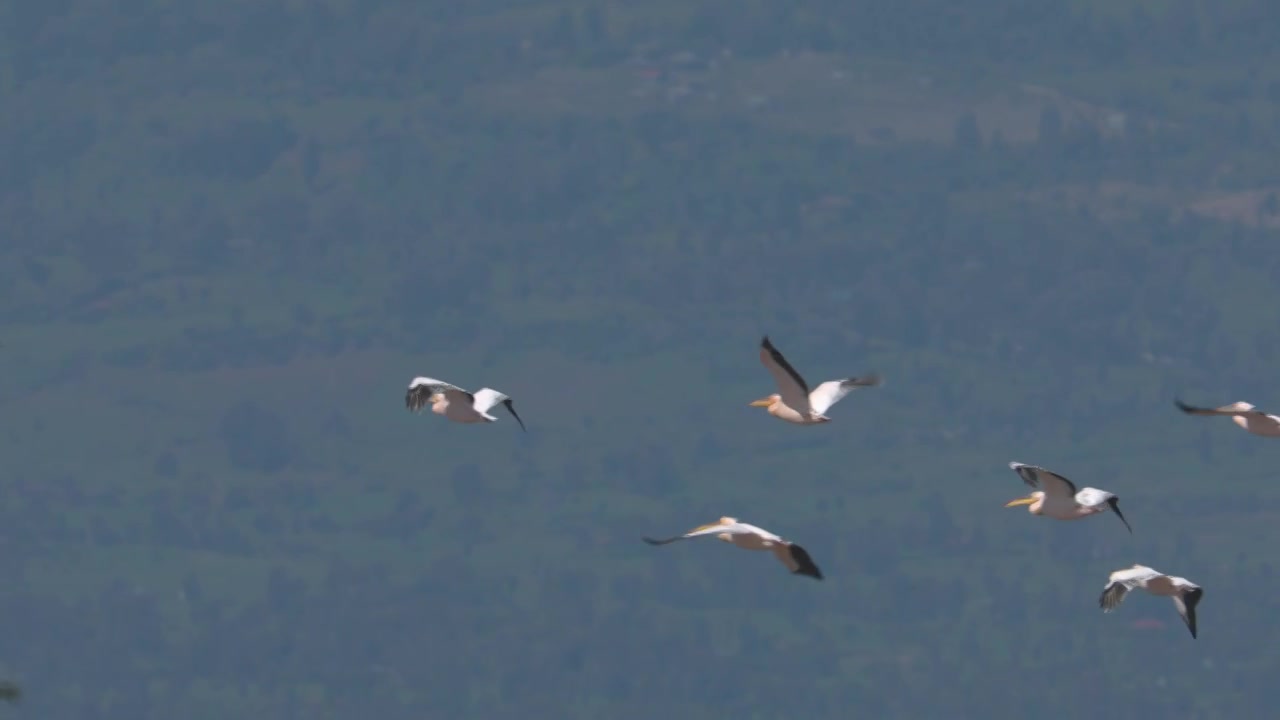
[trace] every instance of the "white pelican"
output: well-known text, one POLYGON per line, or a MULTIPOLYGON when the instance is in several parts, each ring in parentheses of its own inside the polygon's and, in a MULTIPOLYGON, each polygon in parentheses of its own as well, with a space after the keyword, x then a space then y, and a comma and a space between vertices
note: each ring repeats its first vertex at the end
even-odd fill
POLYGON ((496 421, 498 418, 487 412, 501 403, 526 432, 524 424, 514 409, 512 401, 507 395, 487 387, 472 393, 440 380, 420 376, 413 379, 409 385, 405 400, 407 408, 413 412, 419 412, 430 402, 432 406, 432 412, 443 416, 452 421, 466 424, 496 421))
POLYGON ((1249 432, 1260 436, 1273 437, 1280 437, 1280 416, 1256 410, 1252 404, 1245 402, 1237 402, 1217 408, 1206 408, 1190 406, 1175 398, 1175 405, 1185 414, 1213 416, 1215 415, 1228 416, 1239 426, 1249 432))
POLYGON ((646 543, 657 546, 666 544, 680 540, 714 535, 721 540, 747 550, 769 550, 794 574, 809 576, 819 580, 823 580, 823 575, 805 549, 757 526, 739 522, 735 517, 721 517, 717 523, 700 526, 681 535, 659 540, 647 537, 642 538, 646 543))
POLYGON ((878 375, 872 374, 862 377, 853 377, 823 382, 811 392, 806 382, 765 335, 761 343, 760 359, 772 375, 780 392, 750 403, 754 407, 766 407, 770 415, 795 424, 808 425, 831 421, 824 413, 853 389, 861 387, 875 387, 883 382, 878 375))
POLYGON ((1129 591, 1139 587, 1156 596, 1171 597, 1178 612, 1194 639, 1197 635, 1196 608, 1202 597, 1204 591, 1198 585, 1182 577, 1168 576, 1142 564, 1134 564, 1131 568, 1118 570, 1109 574, 1109 581, 1099 599, 1099 606, 1108 614, 1120 605, 1129 591))
POLYGON ((1011 461, 1008 466, 1015 471, 1029 487, 1044 489, 1034 491, 1027 496, 1007 502, 1004 507, 1028 505, 1028 511, 1034 515, 1042 515, 1061 520, 1071 520, 1083 518, 1109 509, 1119 517, 1132 534, 1131 528, 1118 507, 1118 497, 1112 493, 1091 487, 1087 487, 1080 490, 1067 478, 1042 468, 1011 461))

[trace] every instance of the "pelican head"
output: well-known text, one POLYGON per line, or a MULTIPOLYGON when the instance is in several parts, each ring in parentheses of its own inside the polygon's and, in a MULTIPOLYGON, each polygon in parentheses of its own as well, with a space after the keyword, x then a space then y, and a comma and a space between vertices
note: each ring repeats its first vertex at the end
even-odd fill
POLYGON ((1255 406, 1247 402, 1238 401, 1233 403, 1225 408, 1234 411, 1246 412, 1254 410, 1255 406))
POLYGON ((435 404, 442 402, 444 399, 444 394, 437 392, 431 395, 429 399, 430 403, 435 404))
POLYGON ((1044 496, 1044 492, 1040 491, 1035 491, 1026 496, 1010 501, 1005 504, 1006 508, 1014 507, 1022 505, 1029 505, 1028 511, 1035 515, 1040 509, 1044 496))
POLYGON ((737 523, 737 519, 732 517, 724 516, 719 519, 719 524, 728 525, 737 523))
POLYGON ((781 400, 781 396, 775 393, 767 397, 751 402, 749 405, 753 407, 770 407, 781 400))

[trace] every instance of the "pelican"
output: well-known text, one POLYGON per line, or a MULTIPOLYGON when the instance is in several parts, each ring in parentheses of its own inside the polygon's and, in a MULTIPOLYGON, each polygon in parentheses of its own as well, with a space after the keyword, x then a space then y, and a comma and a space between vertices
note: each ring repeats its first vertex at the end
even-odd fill
POLYGON ((759 527, 739 522, 735 517, 720 517, 718 522, 697 527, 681 535, 664 539, 642 538, 647 543, 654 546, 663 545, 680 540, 714 535, 721 540, 747 550, 768 550, 794 574, 808 576, 822 581, 823 575, 804 548, 759 527))
POLYGON ((408 386, 405 401, 407 408, 413 412, 419 412, 430 402, 432 406, 432 412, 455 422, 467 424, 495 421, 499 419, 487 412, 501 403, 527 433, 526 428, 515 410, 511 399, 499 391, 486 387, 472 393, 440 380, 420 376, 414 378, 408 386))
POLYGON ((1240 427, 1251 433, 1261 436, 1270 437, 1280 437, 1280 416, 1256 410, 1252 404, 1245 402, 1237 402, 1217 408, 1206 408, 1190 406, 1175 398, 1175 405, 1184 413, 1193 415, 1218 416, 1229 416, 1240 427))
POLYGON ((853 389, 863 387, 874 387, 882 384, 882 378, 875 374, 823 382, 811 392, 806 382, 769 340, 768 336, 764 336, 761 343, 760 360, 772 375, 780 392, 750 403, 754 407, 766 407, 770 415, 785 421, 802 425, 810 425, 831 421, 824 413, 853 389))
POLYGON ((1110 573, 1108 582, 1099 599, 1099 604, 1105 613, 1110 613, 1120 605, 1130 590, 1140 588, 1153 595, 1172 598, 1177 611, 1189 630, 1193 639, 1197 637, 1196 608, 1202 597, 1204 591, 1198 585, 1182 577, 1168 576, 1142 564, 1134 564, 1131 568, 1119 570, 1110 573))
POLYGON ((1071 520, 1083 518, 1109 509, 1119 517, 1132 534, 1132 530, 1118 507, 1118 497, 1112 493, 1087 486, 1080 490, 1067 478, 1042 468, 1011 461, 1008 466, 1017 473, 1027 485, 1033 488, 1040 487, 1044 490, 1036 490, 1025 497, 1006 502, 1005 507, 1028 505, 1028 511, 1034 515, 1043 515, 1061 520, 1071 520))

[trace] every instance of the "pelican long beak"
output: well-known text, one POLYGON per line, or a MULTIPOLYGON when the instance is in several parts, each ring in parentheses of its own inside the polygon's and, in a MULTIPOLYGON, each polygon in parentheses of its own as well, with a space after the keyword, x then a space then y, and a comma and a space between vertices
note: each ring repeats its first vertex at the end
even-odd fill
POLYGON ((1033 496, 1028 496, 1010 501, 1003 506, 1007 508, 1023 505, 1029 505, 1033 503, 1038 499, 1033 496))
POLYGON ((767 397, 751 402, 749 405, 753 407, 767 407, 772 406, 773 402, 772 398, 767 397))

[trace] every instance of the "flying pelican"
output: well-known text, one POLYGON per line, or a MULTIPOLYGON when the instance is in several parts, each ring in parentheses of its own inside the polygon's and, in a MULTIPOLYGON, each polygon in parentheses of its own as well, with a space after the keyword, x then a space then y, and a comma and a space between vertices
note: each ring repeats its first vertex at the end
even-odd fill
POLYGON ((1108 582, 1099 599, 1099 604, 1105 613, 1110 613, 1120 605, 1129 591, 1139 587, 1156 596, 1171 597, 1178 612, 1194 639, 1197 635, 1196 608, 1202 597, 1204 591, 1198 585, 1182 577, 1168 576, 1142 564, 1134 564, 1131 568, 1119 570, 1110 573, 1108 582))
POLYGON ((765 335, 761 343, 760 360, 772 375, 780 392, 750 403, 754 407, 766 407, 770 415, 794 424, 809 425, 823 423, 831 421, 824 413, 853 389, 861 387, 874 387, 882 384, 882 378, 873 373, 864 377, 853 377, 823 382, 811 392, 806 382, 765 335))
POLYGON ((1070 480, 1046 469, 1011 461, 1008 465, 1032 488, 1043 487, 1026 496, 1006 503, 1005 507, 1028 505, 1028 511, 1034 515, 1043 515, 1061 520, 1071 520, 1083 518, 1109 509, 1119 517, 1132 534, 1132 530, 1118 507, 1118 497, 1109 492, 1090 487, 1078 490, 1070 480))
POLYGON ((1184 413, 1194 415, 1219 416, 1229 416, 1239 426, 1249 432, 1260 436, 1273 437, 1280 437, 1280 416, 1256 410, 1252 404, 1245 402, 1237 402, 1217 408, 1206 408, 1190 406, 1175 398, 1175 405, 1184 413))
POLYGON ((419 412, 430 402, 432 406, 432 412, 443 416, 452 421, 467 424, 495 421, 499 419, 487 412, 501 403, 527 433, 525 426, 513 407, 512 401, 507 395, 487 387, 472 393, 440 380, 422 376, 413 378, 408 387, 405 400, 407 408, 413 412, 419 412))
POLYGON ((663 545, 680 540, 714 535, 721 540, 747 550, 768 550, 794 574, 808 576, 822 581, 823 575, 804 548, 759 527, 741 522, 732 517, 721 517, 717 523, 699 526, 681 535, 659 540, 647 537, 641 538, 647 543, 654 546, 663 545))

